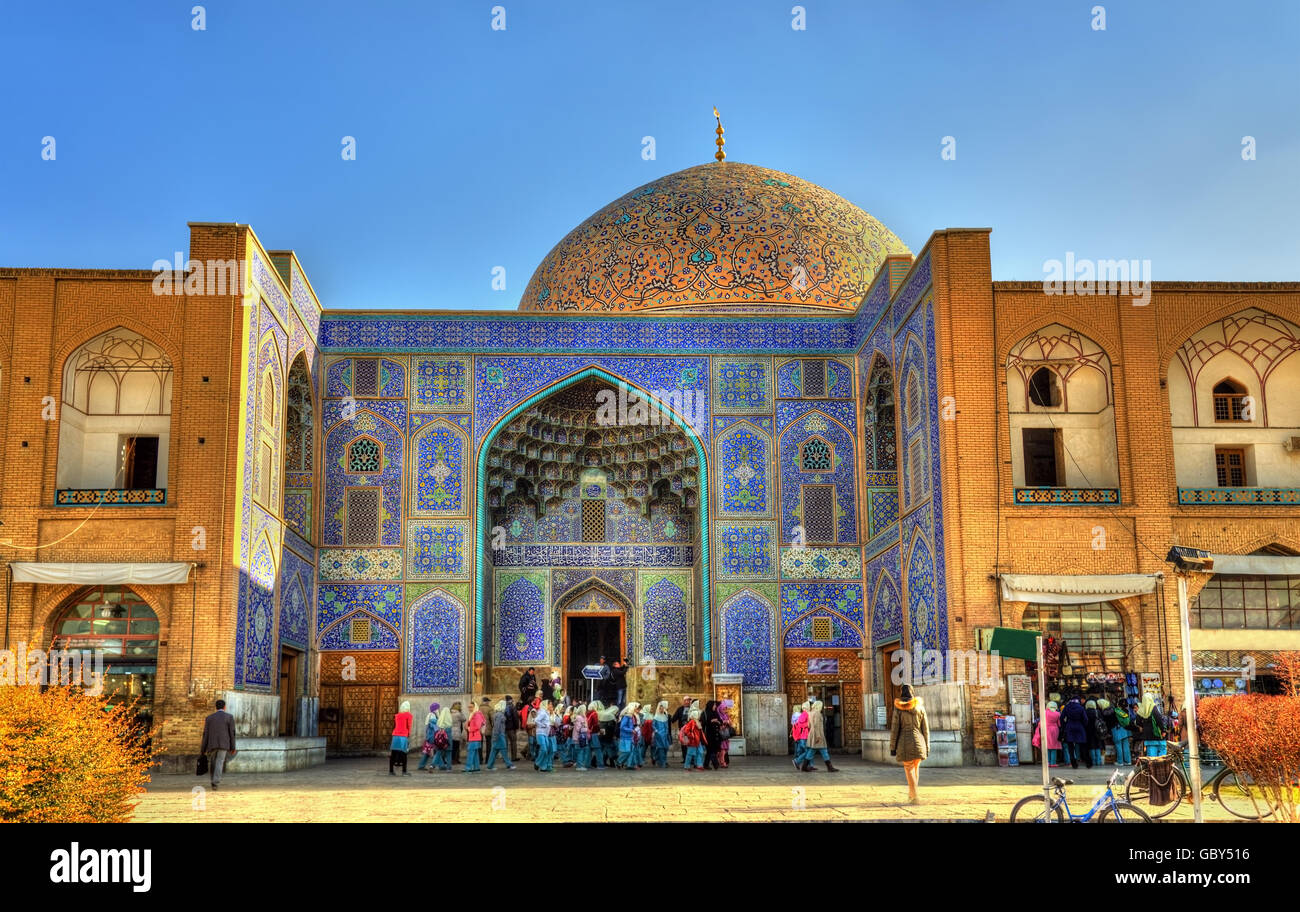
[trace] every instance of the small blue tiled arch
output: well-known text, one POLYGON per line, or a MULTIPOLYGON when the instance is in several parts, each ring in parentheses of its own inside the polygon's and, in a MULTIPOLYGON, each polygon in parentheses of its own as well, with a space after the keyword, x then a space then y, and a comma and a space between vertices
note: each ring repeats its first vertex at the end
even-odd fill
MULTIPOLYGON (((513 419, 536 403, 567 387, 590 377, 597 377, 629 392, 648 397, 648 392, 602 368, 591 366, 557 381, 520 402, 500 417, 486 434, 480 444, 476 462, 477 466, 475 515, 476 551, 474 611, 475 663, 485 662, 485 645, 483 634, 483 610, 486 585, 486 544, 489 518, 487 508, 487 453, 495 438, 513 419)), ((664 404, 661 408, 692 442, 697 456, 700 487, 699 518, 702 578, 700 592, 703 661, 711 661, 711 622, 710 611, 708 483, 709 469, 707 450, 690 422, 664 404)))

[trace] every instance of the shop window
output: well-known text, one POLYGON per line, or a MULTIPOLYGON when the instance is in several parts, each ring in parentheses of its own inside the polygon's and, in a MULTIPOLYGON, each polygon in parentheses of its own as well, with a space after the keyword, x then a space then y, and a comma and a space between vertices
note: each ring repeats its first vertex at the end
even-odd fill
POLYGON ((830 485, 803 485, 801 489, 803 512, 802 522, 806 544, 835 543, 835 488, 830 485))
POLYGON ((1244 416, 1246 407, 1246 390, 1244 386, 1230 379, 1226 379, 1213 386, 1214 417, 1216 422, 1241 422, 1247 420, 1244 416))
POLYGON ((55 621, 52 648, 81 655, 84 662, 93 669, 96 654, 102 655, 104 664, 104 694, 113 704, 134 704, 137 718, 145 727, 152 721, 156 671, 159 648, 159 621, 152 609, 134 591, 121 587, 102 586, 84 590, 76 595, 55 621))
POLYGON ((1025 481, 1026 487, 1063 487, 1063 470, 1064 464, 1060 430, 1053 428, 1023 428, 1022 434, 1025 481))
POLYGON ((1030 605, 1026 608, 1021 626, 1064 641, 1075 674, 1125 671, 1125 639, 1122 620, 1117 610, 1107 602, 1078 605, 1030 605))
POLYGON ((1247 487, 1245 450, 1240 448, 1216 448, 1215 455, 1217 486, 1222 488, 1229 487, 1247 487))
POLYGON ((1209 579, 1190 607, 1190 623, 1192 627, 1208 629, 1300 630, 1300 576, 1216 575, 1209 579))
POLYGON ((1058 377, 1054 371, 1046 367, 1040 367, 1031 375, 1028 391, 1030 400, 1033 404, 1043 407, 1055 408, 1061 406, 1061 391, 1058 377))

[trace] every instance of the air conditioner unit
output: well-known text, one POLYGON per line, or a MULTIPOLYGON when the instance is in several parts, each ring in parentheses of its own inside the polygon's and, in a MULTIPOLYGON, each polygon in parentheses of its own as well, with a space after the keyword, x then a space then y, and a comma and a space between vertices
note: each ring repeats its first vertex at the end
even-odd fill
POLYGON ((1300 436, 1292 436, 1285 440, 1282 445, 1285 450, 1289 452, 1295 452, 1300 451, 1300 436))

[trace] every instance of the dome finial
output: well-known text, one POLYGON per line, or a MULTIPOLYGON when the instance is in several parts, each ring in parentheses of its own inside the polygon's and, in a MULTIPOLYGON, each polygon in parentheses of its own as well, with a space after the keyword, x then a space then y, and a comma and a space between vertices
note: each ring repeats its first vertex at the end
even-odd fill
POLYGON ((723 137, 724 131, 720 122, 720 115, 715 105, 712 111, 717 121, 716 133, 717 137, 715 142, 717 146, 717 151, 714 156, 716 160, 720 162, 725 159, 726 154, 723 148, 725 141, 723 137))

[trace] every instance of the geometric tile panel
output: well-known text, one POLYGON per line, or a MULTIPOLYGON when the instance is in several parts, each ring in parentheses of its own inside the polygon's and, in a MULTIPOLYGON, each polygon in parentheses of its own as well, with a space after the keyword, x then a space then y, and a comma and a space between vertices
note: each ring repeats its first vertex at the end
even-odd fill
POLYGON ((377 618, 395 630, 401 630, 403 589, 401 585, 385 584, 330 584, 318 586, 316 627, 318 635, 335 622, 355 612, 360 611, 377 618))
POLYGON ((469 570, 465 557, 465 543, 469 536, 469 525, 467 521, 449 522, 437 522, 425 520, 412 520, 407 524, 407 578, 412 579, 467 579, 469 570))
POLYGON ((460 692, 464 685, 463 662, 466 612, 461 602, 443 590, 435 589, 416 598, 408 608, 406 644, 406 692, 415 693, 444 692, 460 692))
POLYGON ((468 367, 465 359, 455 358, 429 358, 413 358, 413 369, 414 387, 411 398, 411 408, 415 411, 452 412, 463 410, 469 406, 468 382, 468 367))
POLYGON ((794 542, 794 526, 829 523, 838 531, 834 541, 849 543, 857 541, 854 503, 855 485, 854 440, 842 426, 820 411, 813 411, 789 424, 779 440, 779 463, 782 482, 781 493, 782 536, 784 542, 794 542), (808 509, 807 505, 801 505, 804 485, 831 485, 834 489, 833 515, 801 516, 801 511, 808 509), (805 441, 816 436, 829 445, 830 470, 822 471, 803 471, 801 456, 805 441))
POLYGON ((715 548, 719 556, 714 566, 718 573, 718 577, 745 578, 775 578, 775 567, 773 557, 773 541, 775 534, 775 522, 766 522, 741 525, 716 525, 715 548))
POLYGON ((496 662, 500 664, 545 664, 547 659, 548 606, 547 602, 548 574, 545 570, 496 572, 497 650, 496 662))
POLYGON ((781 576, 786 579, 852 579, 858 577, 861 571, 860 554, 857 548, 822 548, 807 547, 781 549, 781 576))
POLYGON ((827 364, 827 374, 828 388, 826 394, 828 398, 837 398, 846 399, 852 397, 852 371, 848 366, 837 360, 829 360, 827 364))
POLYGON ((423 425, 415 434, 411 444, 414 455, 409 485, 411 513, 428 513, 465 514, 465 495, 467 487, 467 467, 466 452, 468 437, 463 431, 444 421, 440 420, 423 425))
POLYGON ((639 651, 633 659, 639 663, 652 661, 657 664, 691 664, 693 660, 689 603, 693 577, 690 572, 659 572, 643 571, 639 577, 639 651))
POLYGON ((907 589, 910 636, 909 648, 914 650, 925 649, 947 649, 947 643, 938 641, 937 610, 934 583, 934 567, 924 538, 918 533, 915 538, 907 566, 907 589))
POLYGON ((899 502, 897 486, 891 487, 869 487, 864 489, 868 506, 868 540, 873 539, 892 524, 897 522, 899 502))
POLYGON ((718 510, 721 515, 736 514, 755 516, 769 515, 772 485, 771 439, 755 426, 746 422, 738 422, 729 427, 717 440, 715 447, 720 480, 718 510))
POLYGON ((863 625, 864 609, 861 583, 783 583, 781 589, 781 620, 783 628, 788 626, 798 617, 808 612, 820 610, 837 613, 859 628, 863 625))
POLYGON ((770 375, 771 365, 769 360, 726 361, 715 362, 714 403, 715 412, 736 414, 770 412, 772 404, 770 375))
POLYGON ((387 651, 399 648, 399 639, 393 628, 377 620, 365 611, 357 611, 346 616, 338 623, 328 629, 320 636, 317 649, 322 650, 368 650, 387 651), (361 642, 351 639, 355 630, 354 620, 368 621, 370 640, 361 642))
POLYGON ((816 611, 798 620, 785 631, 783 645, 787 648, 861 648, 862 644, 860 632, 842 618, 830 612, 824 611, 816 611), (815 636, 813 618, 829 618, 831 634, 829 638, 815 636))
POLYGON ((320 580, 333 581, 396 580, 402 579, 402 549, 331 549, 321 549, 319 557, 320 580))
POLYGON ((773 690, 776 684, 774 639, 775 635, 774 609, 770 603, 750 590, 743 590, 725 601, 720 610, 721 651, 726 674, 744 674, 743 687, 748 691, 773 690))

